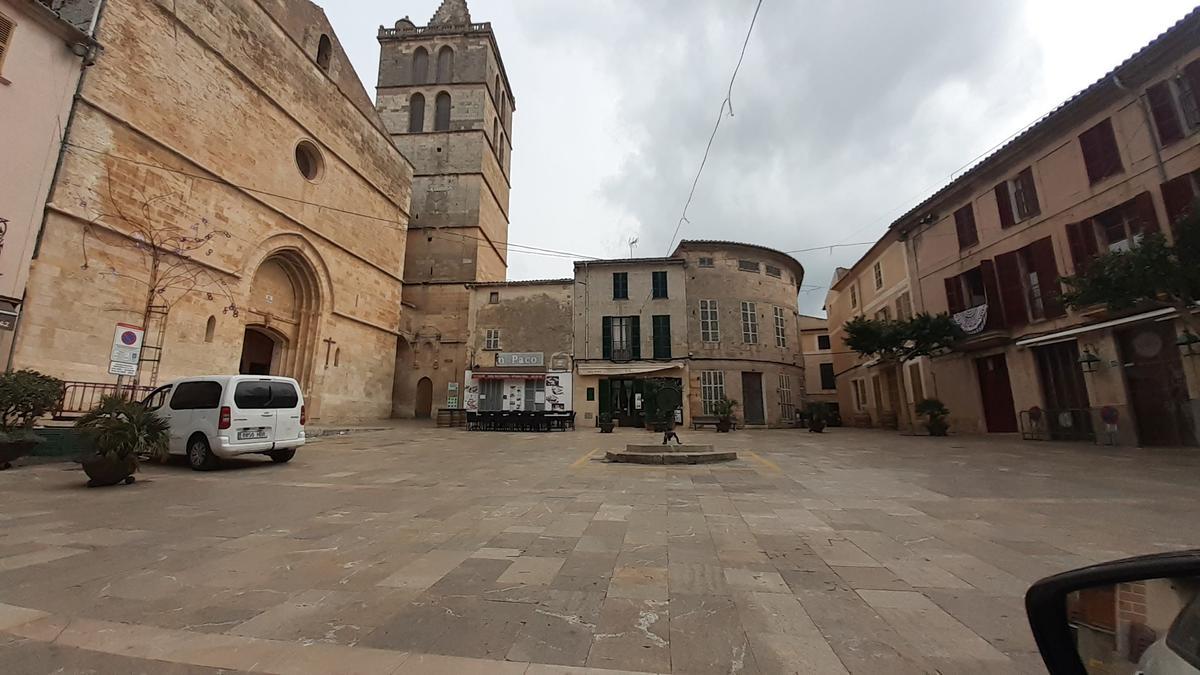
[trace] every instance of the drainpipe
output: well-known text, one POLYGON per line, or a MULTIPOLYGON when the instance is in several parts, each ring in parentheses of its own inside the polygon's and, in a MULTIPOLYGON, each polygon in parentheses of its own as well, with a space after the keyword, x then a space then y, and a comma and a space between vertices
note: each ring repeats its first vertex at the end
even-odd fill
POLYGON ((1111 79, 1114 85, 1123 92, 1133 94, 1139 105, 1145 123, 1147 128, 1151 133, 1151 143, 1156 161, 1161 180, 1164 183, 1168 180, 1164 162, 1158 142, 1154 135, 1154 127, 1152 121, 1152 114, 1144 97, 1138 93, 1127 87, 1122 83, 1118 75, 1114 73, 1111 79))

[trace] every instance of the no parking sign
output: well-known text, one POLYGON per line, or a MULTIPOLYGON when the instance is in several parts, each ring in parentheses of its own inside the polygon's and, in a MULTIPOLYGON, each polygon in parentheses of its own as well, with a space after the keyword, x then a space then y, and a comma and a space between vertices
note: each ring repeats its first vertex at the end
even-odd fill
POLYGON ((110 359, 109 374, 130 376, 136 375, 144 338, 144 329, 130 324, 118 323, 115 329, 110 359))

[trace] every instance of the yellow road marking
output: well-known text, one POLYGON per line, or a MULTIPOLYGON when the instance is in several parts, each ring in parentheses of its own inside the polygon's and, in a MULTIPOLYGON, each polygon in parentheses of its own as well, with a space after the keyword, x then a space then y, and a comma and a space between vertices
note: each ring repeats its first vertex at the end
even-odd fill
POLYGON ((782 473, 782 469, 773 462, 760 456, 755 452, 751 451, 747 451, 747 453, 753 460, 774 471, 775 472, 782 473))
POLYGON ((570 468, 573 469, 581 467, 585 463, 590 460, 590 457, 600 450, 597 448, 590 451, 581 457, 572 464, 570 468))

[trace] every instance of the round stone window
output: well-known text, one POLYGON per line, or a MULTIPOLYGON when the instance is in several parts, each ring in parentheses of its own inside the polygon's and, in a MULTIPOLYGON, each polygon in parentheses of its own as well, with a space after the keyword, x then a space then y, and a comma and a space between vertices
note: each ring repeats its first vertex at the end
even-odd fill
POLYGON ((299 142, 295 150, 295 159, 298 169, 305 179, 311 182, 317 182, 322 178, 324 170, 324 163, 322 155, 316 145, 308 140, 299 142))

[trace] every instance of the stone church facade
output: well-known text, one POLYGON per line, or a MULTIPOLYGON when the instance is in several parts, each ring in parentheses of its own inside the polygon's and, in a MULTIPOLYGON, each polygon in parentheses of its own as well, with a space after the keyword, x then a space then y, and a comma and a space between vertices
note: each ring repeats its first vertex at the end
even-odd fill
POLYGON ((406 17, 378 33, 381 50, 377 109, 395 145, 413 164, 412 207, 404 259, 404 321, 396 352, 396 376, 392 397, 395 417, 429 417, 435 409, 463 401, 457 391, 469 366, 468 327, 471 284, 502 281, 506 278, 512 118, 515 102, 491 24, 472 22, 465 0, 444 0, 426 26, 419 27, 406 17))
MULTIPOLYGON (((413 330, 404 322, 406 266, 428 257, 428 251, 407 252, 414 170, 404 154, 411 154, 425 175, 437 170, 415 146, 399 150, 319 7, 305 0, 122 0, 103 3, 95 35, 103 50, 83 77, 38 237, 14 345, 13 368, 34 368, 73 382, 116 383, 108 367, 117 322, 147 327, 139 385, 202 373, 266 372, 297 377, 305 391, 311 420, 377 419, 390 415, 397 339, 413 330)), ((437 177, 422 175, 420 211, 426 219, 439 222, 428 195, 437 177)), ((461 99, 453 117, 461 127, 471 106, 465 84, 446 85, 461 99)), ((445 144, 443 157, 457 156, 474 142, 464 130, 445 144)), ((503 253, 474 256, 487 274, 503 273, 503 253)), ((458 270, 413 279, 430 282, 431 297, 443 293, 435 281, 469 275, 458 270)), ((444 180, 478 191, 483 181, 446 170, 444 180)), ((501 233, 501 208, 479 214, 479 224, 501 233)), ((460 203, 466 189, 445 202, 464 213, 483 211, 460 203)), ((471 63, 465 42, 459 64, 471 63)))

